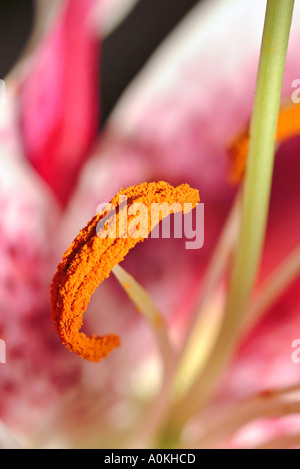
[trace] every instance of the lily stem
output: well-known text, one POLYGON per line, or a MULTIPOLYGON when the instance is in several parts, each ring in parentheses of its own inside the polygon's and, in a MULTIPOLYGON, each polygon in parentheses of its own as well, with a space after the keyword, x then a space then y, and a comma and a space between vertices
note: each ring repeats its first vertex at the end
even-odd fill
POLYGON ((240 331, 245 319, 259 267, 265 235, 268 215, 273 169, 275 150, 275 138, 279 113, 283 78, 294 5, 294 0, 268 0, 258 73, 255 99, 250 131, 250 141, 242 203, 242 218, 241 227, 224 316, 217 342, 208 359, 207 363, 202 372, 196 379, 192 387, 184 399, 172 411, 176 410, 179 428, 212 398, 221 374, 231 358, 235 348, 240 331))

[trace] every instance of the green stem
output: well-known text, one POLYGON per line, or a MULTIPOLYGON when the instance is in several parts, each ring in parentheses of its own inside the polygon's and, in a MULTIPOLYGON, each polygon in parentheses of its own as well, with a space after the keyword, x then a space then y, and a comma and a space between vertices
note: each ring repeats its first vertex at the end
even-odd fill
POLYGON ((185 399, 176 406, 177 413, 181 425, 204 405, 210 398, 218 382, 221 373, 232 356, 249 304, 260 262, 265 234, 269 205, 275 149, 275 139, 280 105, 282 84, 294 4, 294 0, 268 0, 257 82, 255 100, 250 131, 250 141, 242 206, 242 224, 223 322, 217 342, 201 375, 197 378, 185 399))

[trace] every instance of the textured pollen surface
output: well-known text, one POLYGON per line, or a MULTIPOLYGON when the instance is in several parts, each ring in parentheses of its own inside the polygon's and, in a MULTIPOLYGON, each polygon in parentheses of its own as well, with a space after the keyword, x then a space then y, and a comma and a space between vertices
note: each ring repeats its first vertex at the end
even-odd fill
MULTIPOLYGON (((101 239, 97 234, 97 225, 103 218, 104 214, 97 214, 79 234, 64 255, 62 261, 59 265, 51 286, 51 297, 52 317, 58 333, 62 341, 67 348, 81 357, 90 361, 97 362, 106 357, 112 350, 120 345, 120 338, 114 335, 94 336, 88 338, 85 334, 80 332, 83 321, 83 316, 92 295, 100 283, 108 277, 114 266, 120 263, 131 249, 139 242, 144 241, 144 237, 135 238, 129 237, 118 237, 101 239)), ((145 183, 122 190, 112 199, 111 203, 116 209, 116 223, 120 225, 120 232, 122 228, 122 212, 130 208, 132 204, 142 203, 148 208, 148 235, 155 226, 151 226, 150 220, 151 216, 151 204, 179 204, 178 207, 182 212, 187 213, 184 204, 191 204, 191 208, 195 208, 200 200, 198 191, 191 188, 186 184, 175 188, 164 182, 145 183), (128 204, 125 208, 119 206, 120 196, 127 196, 128 204)), ((159 216, 160 221, 170 214, 162 211, 159 216)), ((136 217, 128 215, 128 223, 136 217)))

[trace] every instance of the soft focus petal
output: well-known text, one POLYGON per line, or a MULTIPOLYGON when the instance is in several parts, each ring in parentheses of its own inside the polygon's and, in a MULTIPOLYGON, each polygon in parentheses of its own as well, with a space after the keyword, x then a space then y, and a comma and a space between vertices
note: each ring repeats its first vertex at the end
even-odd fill
POLYGON ((32 71, 23 85, 21 97, 21 125, 25 154, 33 166, 50 186, 62 203, 66 202, 75 183, 79 171, 89 151, 96 133, 98 108, 97 89, 97 74, 99 51, 96 39, 91 30, 90 14, 92 9, 96 4, 96 0, 72 0, 67 2, 61 12, 61 17, 56 22, 36 52, 34 60, 31 64, 32 71))
POLYGON ((15 120, 15 102, 8 87, 8 98, 4 110, 1 106, 0 185, 0 204, 1 208, 0 225, 1 246, 0 251, 0 337, 6 342, 7 363, 1 366, 0 388, 1 390, 0 417, 11 429, 19 434, 24 432, 27 437, 26 444, 31 433, 40 421, 42 415, 47 415, 62 391, 67 390, 78 376, 78 367, 76 363, 71 364, 62 353, 49 319, 49 284, 56 259, 53 255, 51 240, 54 236, 60 216, 60 210, 50 190, 35 172, 22 155, 20 141, 15 120))

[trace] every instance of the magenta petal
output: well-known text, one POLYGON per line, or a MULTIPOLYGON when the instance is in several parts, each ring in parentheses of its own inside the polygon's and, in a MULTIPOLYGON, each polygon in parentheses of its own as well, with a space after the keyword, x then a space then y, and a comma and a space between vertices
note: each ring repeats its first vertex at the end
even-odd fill
POLYGON ((26 80, 22 88, 21 99, 21 127, 26 155, 34 167, 49 185, 62 203, 66 203, 81 167, 87 156, 96 133, 98 108, 97 97, 97 72, 99 53, 99 49, 96 38, 92 35, 90 17, 91 9, 96 5, 96 0, 73 0, 68 2, 62 12, 61 17, 56 23, 37 52, 34 62, 33 71, 26 80))

